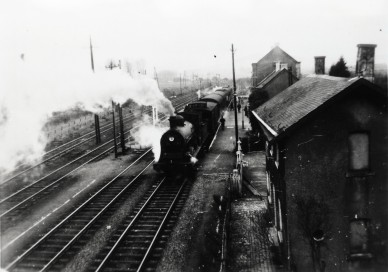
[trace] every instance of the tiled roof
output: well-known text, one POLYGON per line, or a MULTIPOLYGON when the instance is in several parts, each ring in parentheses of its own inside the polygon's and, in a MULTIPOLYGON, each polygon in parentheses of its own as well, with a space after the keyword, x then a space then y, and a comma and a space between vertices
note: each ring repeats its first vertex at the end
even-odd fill
POLYGON ((256 115, 278 135, 280 134, 296 123, 323 104, 344 90, 351 85, 360 80, 361 79, 353 79, 325 76, 312 75, 304 78, 295 83, 262 105, 254 111, 256 115))

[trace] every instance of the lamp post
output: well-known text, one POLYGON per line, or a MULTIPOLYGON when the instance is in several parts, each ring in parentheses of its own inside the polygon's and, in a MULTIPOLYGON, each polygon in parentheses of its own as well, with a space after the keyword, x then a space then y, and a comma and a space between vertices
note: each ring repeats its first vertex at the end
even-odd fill
POLYGON ((232 43, 232 60, 233 76, 233 80, 234 98, 234 102, 235 120, 235 130, 236 144, 236 148, 237 150, 238 132, 238 124, 237 107, 237 102, 236 85, 235 76, 234 59, 234 48, 232 43))

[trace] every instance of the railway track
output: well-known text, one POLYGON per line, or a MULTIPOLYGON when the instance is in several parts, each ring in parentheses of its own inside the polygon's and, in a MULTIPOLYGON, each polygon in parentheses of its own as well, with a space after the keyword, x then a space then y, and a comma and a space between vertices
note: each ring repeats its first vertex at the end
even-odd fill
MULTIPOLYGON (((20 212, 28 212, 35 203, 42 198, 46 196, 50 196, 50 192, 54 190, 59 188, 60 181, 64 179, 71 173, 82 167, 84 165, 93 160, 97 159, 103 154, 97 154, 96 156, 87 160, 81 165, 75 169, 57 179, 55 179, 54 184, 50 183, 46 185, 39 180, 31 186, 27 186, 31 190, 23 188, 23 194, 19 194, 19 192, 16 192, 8 196, 4 199, 0 200, 0 212, 1 230, 2 232, 6 230, 16 222, 17 224, 17 220, 13 220, 18 217, 23 213, 20 212), (14 198, 15 195, 19 195, 18 198, 14 198)), ((30 253, 23 255, 25 253, 20 253, 19 257, 11 263, 21 259, 25 258, 21 256, 31 256, 30 253)), ((39 233, 45 237, 51 233, 54 228, 45 235, 39 233)), ((12 240, 12 242, 20 238, 24 233, 12 240)), ((108 146, 106 152, 108 152, 113 148, 108 146)), ((1 251, 7 250, 7 245, 4 249, 4 245, 1 251)), ((64 216, 61 218, 56 219, 56 221, 62 220, 64 216)), ((66 252, 72 252, 65 249, 63 254, 66 252)), ((99 222, 104 221, 102 216, 99 222)), ((44 255, 37 254, 39 255, 38 259, 44 255)), ((4 263, 2 261, 2 267, 5 267, 4 263)), ((186 101, 180 105, 188 103, 186 101)), ((69 234, 70 233, 65 233, 65 236, 69 234)), ((8 268, 13 266, 7 265, 8 268)), ((74 241, 78 241, 77 237, 74 241)), ((65 263, 63 259, 61 263, 65 263)), ((51 181, 54 178, 51 176, 51 181)), ((28 242, 29 246, 32 243, 28 242)), ((82 242, 82 239, 78 240, 82 242)), ((57 247, 54 244, 53 247, 57 247)), ((12 246, 8 247, 12 249, 12 246)), ((60 255, 62 256, 62 252, 60 255)), ((59 261, 57 264, 61 262, 59 261)), ((9 263, 8 261, 5 262, 9 263)))
POLYGON ((149 192, 137 206, 132 214, 125 219, 124 224, 120 227, 104 249, 99 255, 94 263, 89 269, 91 271, 140 271, 144 270, 151 271, 155 270, 169 236, 178 218, 179 213, 182 208, 189 193, 188 181, 178 182, 164 178, 155 189, 149 192))
POLYGON ((53 270, 58 270, 58 266, 65 265, 67 260, 66 253, 71 255, 71 250, 85 244, 93 233, 98 229, 133 192, 139 183, 142 175, 149 167, 153 161, 152 156, 148 156, 151 149, 146 152, 107 183, 65 218, 55 226, 46 234, 37 241, 32 244, 26 246, 22 253, 13 260, 3 260, 2 266, 8 271, 41 271, 47 269, 57 262, 56 268, 53 270), (145 167, 130 179, 123 175, 134 165, 139 163, 146 158, 147 161, 145 167))
MULTIPOLYGON (((182 182, 175 182, 165 178, 156 182, 136 206, 129 216, 125 218, 110 238, 107 244, 101 251, 88 268, 89 271, 118 271, 123 270, 127 271, 154 270, 160 258, 165 245, 188 195, 190 189, 186 181, 182 182)), ((151 164, 152 162, 130 181, 117 177, 89 199, 48 233, 13 261, 4 266, 7 271, 58 271, 65 268, 78 251, 85 246, 97 230, 104 226, 109 218, 132 193, 142 174, 151 164)))
MULTIPOLYGON (((88 163, 101 157, 105 154, 111 151, 113 147, 108 146, 114 141, 110 140, 72 161, 67 163, 66 164, 43 177, 33 182, 29 185, 19 190, 0 200, 0 210, 1 232, 3 232, 13 225, 19 216, 25 212, 29 206, 37 200, 49 195, 60 186, 61 181, 62 181, 71 174, 78 170, 88 163), (103 152, 97 153, 101 148, 103 152), (78 163, 75 167, 72 164, 78 163), (68 167, 73 167, 68 170, 67 171, 68 167)), ((131 129, 125 132, 127 134, 131 129)))

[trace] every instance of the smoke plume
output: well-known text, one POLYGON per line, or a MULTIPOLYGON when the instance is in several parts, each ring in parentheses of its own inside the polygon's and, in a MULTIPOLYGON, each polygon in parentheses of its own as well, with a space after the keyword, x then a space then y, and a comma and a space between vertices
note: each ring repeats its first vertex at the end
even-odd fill
POLYGON ((37 60, 31 60, 23 54, 15 58, 13 62, 1 61, 10 65, 1 65, 0 72, 0 173, 11 170, 19 163, 35 163, 43 155, 47 140, 42 131, 43 127, 53 112, 66 110, 80 104, 85 110, 93 112, 100 111, 102 107, 108 107, 112 100, 118 103, 123 103, 130 99, 140 105, 151 105, 157 108, 160 113, 173 114, 174 110, 171 103, 160 91, 155 80, 142 75, 137 74, 133 77, 119 69, 98 71, 94 73, 85 69, 82 70, 76 67, 47 66, 47 63, 43 64, 37 60))

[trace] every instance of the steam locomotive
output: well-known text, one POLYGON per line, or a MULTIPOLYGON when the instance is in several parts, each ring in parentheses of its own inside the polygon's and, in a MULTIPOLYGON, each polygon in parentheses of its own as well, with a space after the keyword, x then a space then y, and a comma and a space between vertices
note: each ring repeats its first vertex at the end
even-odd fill
POLYGON ((185 172, 193 169, 198 157, 199 153, 207 148, 218 127, 222 109, 227 106, 231 99, 232 95, 232 89, 223 87, 203 97, 197 101, 186 105, 184 110, 169 118, 170 124, 170 129, 163 134, 160 141, 161 147, 161 152, 159 160, 153 166, 156 171, 168 174, 179 172, 185 172))

